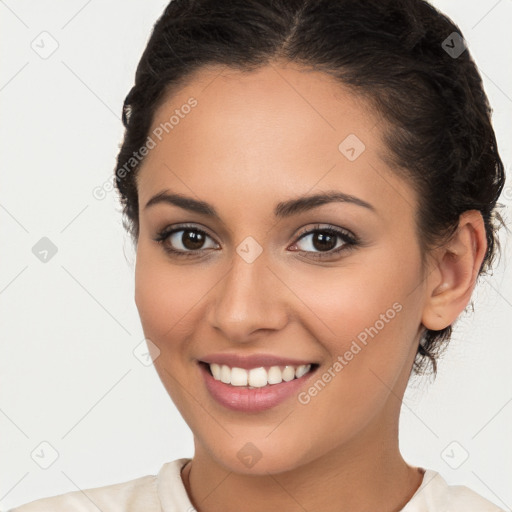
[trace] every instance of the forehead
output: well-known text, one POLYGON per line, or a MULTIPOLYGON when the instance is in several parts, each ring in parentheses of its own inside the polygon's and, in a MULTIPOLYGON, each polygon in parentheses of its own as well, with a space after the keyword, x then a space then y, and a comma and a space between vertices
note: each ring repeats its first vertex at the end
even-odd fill
POLYGON ((269 65, 255 71, 243 72, 223 67, 207 68, 194 73, 187 84, 166 98, 155 114, 149 135, 155 139, 156 145, 147 156, 138 175, 138 188, 141 205, 151 196, 165 189, 212 199, 230 194, 234 204, 251 202, 259 204, 272 199, 274 203, 285 198, 322 190, 338 189, 373 203, 394 201, 401 211, 412 207, 412 189, 396 176, 383 160, 386 148, 382 140, 384 121, 364 99, 338 83, 328 74, 288 65, 269 65))

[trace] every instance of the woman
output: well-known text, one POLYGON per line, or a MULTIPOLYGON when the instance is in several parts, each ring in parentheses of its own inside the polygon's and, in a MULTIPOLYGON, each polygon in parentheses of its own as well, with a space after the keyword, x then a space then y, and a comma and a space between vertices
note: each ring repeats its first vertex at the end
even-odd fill
POLYGON ((156 24, 123 107, 125 138, 117 159, 116 180, 128 227, 137 248, 135 299, 148 345, 162 383, 193 432, 195 448, 193 458, 168 462, 158 473, 127 482, 39 500, 13 510, 24 512, 44 510, 216 511, 253 510, 363 511, 370 510, 415 512, 449 510, 499 511, 498 507, 464 486, 449 486, 436 471, 409 465, 399 453, 398 426, 401 400, 412 373, 436 372, 436 360, 451 336, 451 326, 469 302, 478 276, 490 268, 496 249, 500 217, 495 208, 505 180, 481 80, 457 26, 423 0, 250 0, 173 0, 156 24))

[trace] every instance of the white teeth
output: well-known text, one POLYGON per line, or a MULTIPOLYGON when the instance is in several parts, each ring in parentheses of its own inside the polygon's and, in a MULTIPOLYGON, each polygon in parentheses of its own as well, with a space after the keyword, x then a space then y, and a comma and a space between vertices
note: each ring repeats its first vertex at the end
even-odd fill
POLYGON ((224 383, 239 387, 259 388, 269 385, 278 384, 284 381, 288 382, 296 378, 300 378, 311 370, 311 364, 296 366, 288 365, 284 367, 277 366, 273 366, 267 369, 263 367, 259 367, 248 370, 236 367, 231 368, 226 365, 220 365, 212 362, 209 366, 214 379, 224 383))
POLYGON ((230 384, 231 380, 231 371, 229 367, 225 365, 222 365, 220 378, 221 382, 228 384, 230 384))
POLYGON ((247 371, 243 369, 235 367, 231 369, 231 381, 230 383, 234 386, 247 386, 248 382, 248 378, 247 371))
POLYGON ((301 365, 300 367, 299 365, 295 371, 295 377, 298 378, 302 377, 304 375, 309 371, 310 367, 310 365, 301 365))
POLYGON ((283 376, 283 380, 287 382, 293 380, 295 377, 295 368, 292 366, 285 366, 285 367, 282 373, 283 376))
MULTIPOLYGON (((261 387, 266 386, 268 382, 267 379, 267 372, 265 368, 261 367, 249 370, 248 375, 249 375, 248 380, 249 385, 253 387, 261 387)), ((247 371, 244 372, 247 373, 247 371)))
POLYGON ((267 380, 268 379, 268 384, 277 384, 281 383, 283 379, 282 377, 282 373, 279 367, 278 366, 274 366, 269 368, 267 380))
POLYGON ((213 375, 216 380, 220 380, 221 376, 221 372, 220 365, 216 364, 217 363, 212 363, 211 365, 210 363, 210 368, 213 375))

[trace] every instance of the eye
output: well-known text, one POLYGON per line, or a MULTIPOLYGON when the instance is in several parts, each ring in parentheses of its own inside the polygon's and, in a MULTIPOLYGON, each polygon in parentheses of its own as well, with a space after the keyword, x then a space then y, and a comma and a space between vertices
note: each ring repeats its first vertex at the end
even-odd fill
POLYGON ((219 247, 206 232, 194 226, 182 226, 171 228, 166 228, 157 234, 155 241, 162 244, 165 250, 172 255, 181 256, 195 256, 204 249, 215 249, 219 247), (209 246, 204 244, 209 240, 212 242, 209 246))
MULTIPOLYGON (((297 240, 290 248, 299 252, 307 253, 309 258, 331 258, 342 251, 353 248, 359 244, 358 238, 349 231, 329 225, 325 226, 315 224, 314 228, 302 233, 297 240)), ((168 227, 158 233, 154 240, 162 245, 165 251, 172 256, 183 257, 191 257, 200 255, 206 249, 217 249, 221 247, 205 231, 195 226, 181 225, 182 226, 168 227)))
POLYGON ((297 241, 293 244, 292 248, 298 247, 300 252, 313 253, 308 257, 319 258, 332 258, 334 254, 354 247, 358 245, 358 238, 348 231, 330 226, 326 226, 316 225, 311 231, 311 229, 302 234, 297 241), (299 242, 304 241, 301 248, 299 242))

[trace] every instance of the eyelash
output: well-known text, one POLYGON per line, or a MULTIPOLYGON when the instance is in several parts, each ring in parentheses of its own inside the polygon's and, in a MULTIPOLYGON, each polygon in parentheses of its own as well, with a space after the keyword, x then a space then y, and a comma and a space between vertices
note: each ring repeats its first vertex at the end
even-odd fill
MULTIPOLYGON (((309 257, 315 259, 332 258, 335 254, 352 249, 361 244, 359 239, 349 231, 340 229, 330 225, 315 225, 313 228, 299 234, 297 240, 291 245, 295 245, 301 240, 307 236, 318 232, 330 234, 332 236, 336 236, 342 240, 344 244, 336 249, 322 252, 315 252, 299 250, 296 252, 303 253, 307 253, 309 257)), ((209 238, 213 238, 204 231, 193 225, 180 225, 171 229, 167 227, 160 231, 154 239, 158 243, 162 244, 164 250, 172 256, 183 257, 185 258, 197 256, 204 249, 182 251, 174 249, 167 245, 165 243, 172 234, 182 231, 192 231, 203 235, 209 238)))

